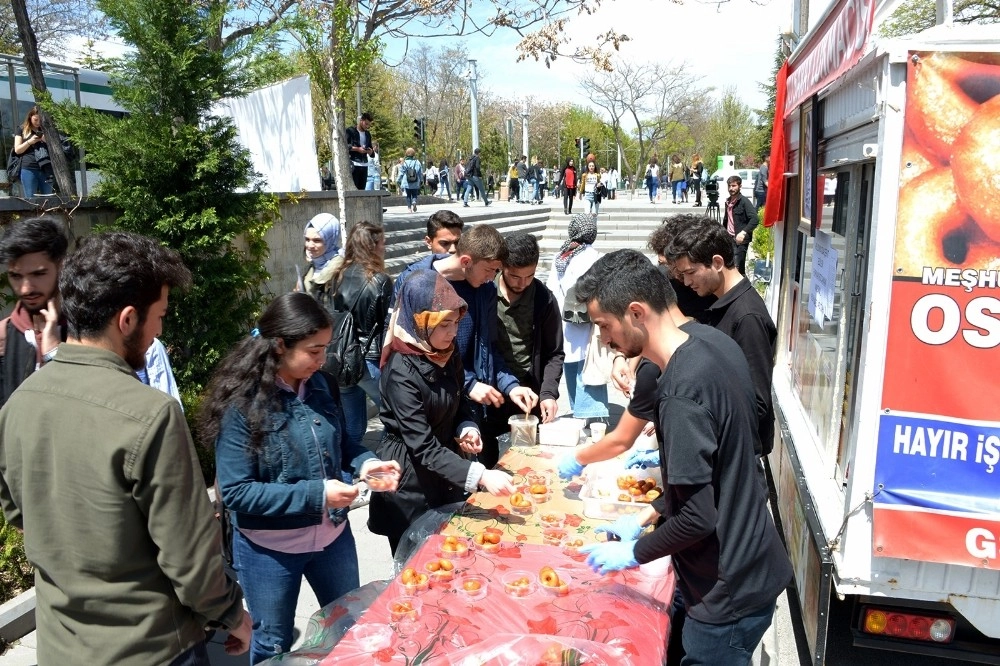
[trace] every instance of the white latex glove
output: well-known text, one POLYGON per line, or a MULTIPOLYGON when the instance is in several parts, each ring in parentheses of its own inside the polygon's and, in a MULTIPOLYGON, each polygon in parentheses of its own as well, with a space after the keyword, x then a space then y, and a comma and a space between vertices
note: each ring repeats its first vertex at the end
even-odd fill
POLYGON ((516 492, 516 488, 511 482, 511 477, 505 472, 501 470, 489 469, 484 471, 479 481, 479 485, 492 495, 499 496, 504 496, 512 494, 516 492))

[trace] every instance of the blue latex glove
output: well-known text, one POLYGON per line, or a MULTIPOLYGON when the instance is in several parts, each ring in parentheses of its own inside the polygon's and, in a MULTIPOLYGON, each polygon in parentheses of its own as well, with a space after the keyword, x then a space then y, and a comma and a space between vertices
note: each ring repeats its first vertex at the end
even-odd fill
POLYGON ((576 459, 574 453, 570 452, 562 457, 559 461, 558 466, 558 472, 561 479, 569 480, 576 476, 580 475, 583 471, 585 466, 579 463, 576 459))
POLYGON ((609 537, 614 536, 621 541, 636 541, 645 529, 639 524, 636 514, 626 514, 617 519, 611 526, 601 526, 594 529, 595 533, 607 533, 609 537))
POLYGON ((658 449, 651 449, 649 450, 639 450, 633 451, 627 459, 625 464, 627 468, 652 468, 659 467, 660 463, 660 454, 658 449))
POLYGON ((579 552, 588 554, 586 562, 595 573, 605 574, 639 566, 634 555, 635 540, 628 540, 589 544, 580 548, 579 552))

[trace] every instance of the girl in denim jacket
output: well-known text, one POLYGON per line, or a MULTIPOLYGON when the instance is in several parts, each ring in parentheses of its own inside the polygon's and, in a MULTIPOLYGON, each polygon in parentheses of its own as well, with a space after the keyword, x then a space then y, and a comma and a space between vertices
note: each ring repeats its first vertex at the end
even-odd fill
POLYGON ((254 621, 250 662, 254 664, 292 648, 295 607, 303 575, 323 607, 359 585, 358 559, 354 539, 347 521, 347 510, 360 488, 340 481, 344 472, 363 476, 373 471, 390 471, 388 489, 394 489, 398 480, 399 464, 378 460, 370 451, 347 439, 337 384, 320 372, 333 331, 328 314, 313 298, 303 293, 290 293, 279 297, 266 308, 253 334, 238 344, 215 372, 202 411, 201 435, 204 443, 215 446, 218 484, 233 526, 233 563, 254 621))

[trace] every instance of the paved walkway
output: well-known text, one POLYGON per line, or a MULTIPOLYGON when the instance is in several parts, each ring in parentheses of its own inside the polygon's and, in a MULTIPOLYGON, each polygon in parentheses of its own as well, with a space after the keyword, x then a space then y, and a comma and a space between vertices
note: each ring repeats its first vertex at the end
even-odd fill
MULTIPOLYGON (((372 534, 367 530, 368 506, 350 512, 350 521, 357 544, 361 583, 365 584, 374 580, 384 580, 394 576, 393 564, 387 541, 384 537, 372 534)), ((650 205, 644 191, 639 191, 631 199, 620 191, 618 199, 602 203, 600 216, 611 215, 618 211, 644 203, 670 214, 689 210, 696 212, 705 209, 693 208, 691 204, 674 205, 667 199, 650 205)), ((12 649, 0 657, 3 666, 35 666, 36 635, 32 633, 17 642, 12 649)), ((296 635, 300 639, 311 615, 319 609, 319 604, 308 585, 303 581, 296 611, 296 635)), ((459 201, 434 205, 420 206, 416 214, 407 212, 404 205, 387 207, 385 216, 425 216, 441 208, 454 208, 460 215, 465 211, 484 208, 482 203, 470 203, 470 209, 464 209, 459 201)), ((788 599, 783 595, 779 600, 779 608, 775 619, 776 631, 782 645, 790 645, 793 655, 795 645, 788 608, 788 599)), ((208 646, 213 666, 246 666, 247 656, 231 657, 225 654, 221 644, 225 637, 220 635, 208 646)), ((627 404, 627 399, 609 383, 609 400, 613 427, 627 404)), ((798 661, 776 660, 776 650, 773 646, 776 639, 772 637, 769 651, 772 656, 761 656, 761 649, 755 657, 755 664, 792 664, 798 661)), ((376 417, 369 422, 369 430, 365 439, 365 444, 374 450, 381 433, 381 424, 376 417)), ((551 208, 552 218, 561 224, 560 218, 568 220, 563 214, 561 200, 547 198, 544 204, 551 208)), ((491 212, 523 208, 531 205, 500 201, 487 208, 491 212)), ((560 414, 570 413, 565 383, 563 379, 559 402, 560 414)), ((586 211, 586 203, 578 200, 574 202, 574 212, 586 211)), ((596 245, 605 252, 615 248, 600 248, 600 238, 596 245)))

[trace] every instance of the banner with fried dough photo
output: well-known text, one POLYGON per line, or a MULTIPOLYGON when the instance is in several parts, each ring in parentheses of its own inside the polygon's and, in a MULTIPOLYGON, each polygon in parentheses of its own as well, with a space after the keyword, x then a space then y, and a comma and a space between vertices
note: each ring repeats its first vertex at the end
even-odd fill
POLYGON ((1000 53, 910 52, 907 63, 906 100, 887 346, 874 487, 873 555, 994 569, 1000 567, 996 549, 1000 533, 1000 408, 996 392, 1000 382, 1000 53))

